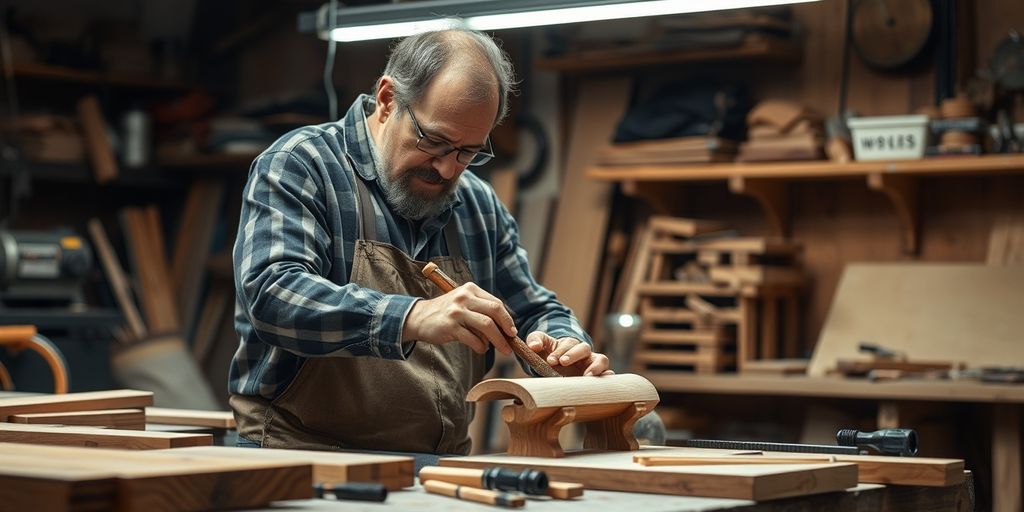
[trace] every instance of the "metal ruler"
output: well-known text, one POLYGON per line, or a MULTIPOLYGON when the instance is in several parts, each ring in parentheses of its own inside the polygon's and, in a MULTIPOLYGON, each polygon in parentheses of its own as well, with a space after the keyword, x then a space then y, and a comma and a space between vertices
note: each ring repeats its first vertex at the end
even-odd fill
POLYGON ((829 454, 852 455, 858 455, 861 451, 856 447, 829 445, 819 445, 784 443, 714 440, 700 439, 691 439, 687 441, 687 447, 735 450, 782 452, 829 454))

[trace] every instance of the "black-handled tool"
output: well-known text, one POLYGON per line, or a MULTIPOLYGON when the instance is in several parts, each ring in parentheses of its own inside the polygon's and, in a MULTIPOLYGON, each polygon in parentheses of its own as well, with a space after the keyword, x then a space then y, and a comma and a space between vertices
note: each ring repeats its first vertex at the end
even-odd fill
POLYGON ((862 432, 852 429, 842 429, 836 433, 837 443, 841 446, 854 446, 858 448, 870 448, 882 454, 906 456, 915 456, 918 451, 918 441, 916 432, 911 429, 883 429, 872 432, 862 432))
POLYGON ((317 483, 313 485, 315 498, 325 498, 327 493, 333 494, 335 499, 344 500, 382 502, 386 500, 388 493, 387 489, 383 484, 377 483, 370 483, 351 482, 347 483, 331 484, 317 483))

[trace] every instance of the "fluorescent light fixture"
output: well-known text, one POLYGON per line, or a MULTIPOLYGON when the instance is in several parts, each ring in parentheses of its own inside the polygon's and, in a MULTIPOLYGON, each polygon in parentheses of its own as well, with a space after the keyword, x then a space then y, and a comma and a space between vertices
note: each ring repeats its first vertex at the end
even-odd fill
POLYGON ((317 31, 321 38, 347 42, 363 40, 397 38, 421 32, 458 26, 481 31, 607 20, 634 18, 812 2, 819 0, 521 0, 426 0, 415 2, 338 8, 334 20, 329 20, 327 4, 315 13, 303 13, 299 19, 299 30, 305 32, 317 31))

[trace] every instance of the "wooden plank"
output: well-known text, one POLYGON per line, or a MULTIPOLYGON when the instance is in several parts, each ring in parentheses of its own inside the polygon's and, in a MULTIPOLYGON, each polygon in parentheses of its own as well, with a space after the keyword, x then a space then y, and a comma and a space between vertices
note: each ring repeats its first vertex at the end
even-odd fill
POLYGON ((857 342, 874 342, 891 349, 904 352, 909 360, 962 362, 970 366, 1004 366, 1006 362, 1024 359, 1024 346, 1020 342, 1020 333, 1024 331, 1024 292, 1024 267, 1004 267, 974 264, 856 264, 847 266, 809 367, 809 376, 823 376, 841 359, 855 359, 859 356, 857 342), (964 340, 985 340, 972 343, 969 350, 964 350, 964 340))
POLYGON ((775 360, 745 361, 742 368, 742 373, 746 374, 768 376, 805 375, 809 363, 809 359, 778 359, 775 360))
POLYGON ((140 340, 146 337, 147 331, 140 314, 133 300, 131 290, 128 279, 119 263, 115 252, 99 219, 93 218, 88 222, 88 228, 101 263, 119 307, 135 340, 140 340))
POLYGON ((262 507, 274 501, 312 498, 312 469, 309 464, 278 461, 235 460, 211 457, 194 457, 174 452, 134 451, 7 444, 0 445, 0 508, 13 510, 144 510, 148 512, 209 510, 262 507))
POLYGON ((125 430, 145 430, 145 413, 140 409, 112 409, 106 410, 17 414, 9 417, 8 421, 13 423, 30 424, 87 426, 102 427, 125 430))
POLYGON ((189 190, 181 215, 175 240, 170 268, 172 283, 174 287, 177 308, 181 318, 182 331, 187 334, 192 332, 192 328, 197 312, 199 297, 205 275, 206 263, 209 255, 218 213, 221 207, 224 186, 223 179, 212 177, 204 177, 195 180, 189 190))
POLYGON ((351 482, 382 483, 392 492, 414 485, 414 459, 410 457, 354 453, 301 450, 240 448, 216 446, 173 449, 169 452, 194 456, 210 456, 238 460, 297 462, 304 462, 313 466, 313 481, 317 483, 340 483, 351 482))
POLYGON ((148 391, 126 390, 113 390, 53 395, 43 395, 0 399, 0 421, 7 421, 9 416, 18 414, 115 409, 142 408, 153 405, 153 393, 148 391))
POLYGON ((219 279, 211 281, 203 306, 201 314, 192 339, 192 356, 198 365, 203 366, 208 358, 222 323, 231 321, 230 317, 225 314, 233 303, 234 297, 234 290, 230 283, 219 279))
POLYGON ((519 470, 529 468, 545 471, 550 479, 583 483, 588 489, 744 499, 759 501, 837 491, 856 486, 857 471, 855 463, 779 465, 674 468, 668 467, 645 467, 633 463, 632 457, 636 452, 570 452, 563 458, 516 457, 503 454, 465 457, 441 458, 440 465, 446 466, 478 468, 501 466, 519 470))
POLYGON ((730 341, 730 337, 725 334, 722 329, 696 329, 692 330, 684 329, 646 329, 641 333, 640 338, 642 342, 652 344, 684 344, 697 345, 711 347, 718 347, 730 341))
POLYGON ((618 311, 631 314, 636 313, 639 300, 639 287, 645 278, 651 256, 650 245, 654 239, 653 232, 648 224, 643 227, 635 239, 635 257, 628 259, 631 263, 626 266, 627 273, 623 278, 625 284, 622 298, 620 302, 618 311))
POLYGON ((650 448, 634 456, 636 461, 662 459, 662 464, 668 464, 668 459, 678 458, 689 465, 691 461, 699 461, 704 458, 708 458, 710 463, 726 463, 731 458, 747 461, 757 462, 757 456, 769 460, 782 460, 808 463, 834 457, 836 462, 857 464, 859 483, 870 483, 938 487, 947 487, 961 484, 964 480, 964 461, 960 459, 858 455, 831 455, 773 452, 763 452, 757 455, 749 455, 750 452, 687 448, 650 448))
POLYGON ((735 354, 726 354, 715 351, 698 351, 692 352, 670 351, 656 351, 644 349, 637 352, 634 356, 634 361, 654 365, 704 365, 718 367, 734 364, 735 354))
POLYGON ((649 227, 654 230, 655 234, 668 234, 678 237, 691 238, 698 235, 724 230, 726 227, 724 223, 713 221, 665 216, 652 216, 649 220, 649 227))
POLYGON ((176 305, 172 296, 167 268, 163 257, 156 253, 145 211, 139 208, 130 207, 121 210, 121 219, 129 254, 140 288, 140 302, 151 334, 165 334, 177 332, 179 326, 176 305))
POLYGON ((601 250, 609 217, 611 190, 609 185, 585 179, 584 173, 597 156, 596 148, 603 146, 625 109, 630 83, 629 78, 607 78, 601 80, 585 81, 580 87, 568 144, 569 150, 554 225, 550 233, 546 259, 541 276, 542 283, 557 294, 561 302, 571 309, 582 325, 588 326, 596 277, 600 262, 601 250))
POLYGON ((97 183, 103 184, 118 178, 118 166, 107 133, 106 124, 103 117, 98 99, 94 94, 82 98, 77 105, 77 110, 82 129, 91 166, 97 183))
POLYGON ((750 266, 716 266, 710 268, 710 277, 712 281, 736 286, 750 284, 759 285, 800 287, 806 282, 803 269, 792 267, 750 266))
POLYGON ((0 423, 0 442, 65 446, 94 447, 139 450, 148 450, 211 445, 213 441, 211 434, 174 433, 67 426, 46 426, 10 423, 0 423))
POLYGON ((1021 430, 1020 405, 1006 405, 1000 404, 993 407, 992 429, 992 472, 993 510, 1021 510, 1024 505, 1021 486, 1022 479, 1021 470, 1021 430))
POLYGON ((145 412, 145 422, 162 424, 207 427, 226 429, 233 429, 237 427, 232 411, 214 411, 166 408, 156 407, 146 407, 145 412))
POLYGON ((728 286, 722 286, 710 283, 661 282, 663 283, 645 283, 638 286, 638 293, 642 296, 684 296, 690 294, 724 297, 734 296, 740 293, 738 289, 728 286))
POLYGON ((991 265, 1024 265, 1024 213, 1016 212, 1009 214, 999 215, 994 219, 988 246, 987 263, 991 265))

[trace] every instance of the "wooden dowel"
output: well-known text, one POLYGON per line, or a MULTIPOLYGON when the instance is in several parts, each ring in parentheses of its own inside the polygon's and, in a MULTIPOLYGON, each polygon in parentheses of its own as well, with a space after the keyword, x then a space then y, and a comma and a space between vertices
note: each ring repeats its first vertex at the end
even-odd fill
MULTIPOLYGON (((513 352, 526 361, 529 366, 539 375, 543 377, 561 377, 561 375, 555 370, 535 352, 528 347, 518 336, 506 336, 506 339, 513 352)), ((425 265, 422 270, 423 275, 436 284, 445 294, 457 288, 457 284, 449 277, 434 263, 430 262, 425 265)))
POLYGON ((521 496, 508 493, 463 486, 435 480, 427 480, 422 482, 423 487, 429 492, 457 498, 464 500, 511 508, 518 508, 525 506, 525 498, 521 496))
POLYGON ((730 465, 767 464, 819 464, 836 462, 836 457, 804 457, 800 458, 792 457, 740 456, 711 457, 691 456, 638 456, 634 456, 634 462, 644 466, 688 466, 711 465, 730 465))

